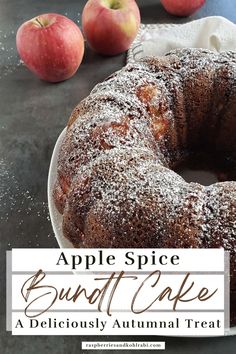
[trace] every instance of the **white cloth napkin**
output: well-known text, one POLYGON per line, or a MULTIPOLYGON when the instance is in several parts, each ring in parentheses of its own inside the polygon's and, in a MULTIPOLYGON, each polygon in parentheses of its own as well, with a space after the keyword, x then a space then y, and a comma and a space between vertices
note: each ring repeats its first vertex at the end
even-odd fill
POLYGON ((203 48, 212 50, 217 52, 229 50, 236 50, 236 25, 223 17, 217 16, 213 16, 204 18, 180 25, 172 24, 141 25, 139 33, 128 52, 127 62, 136 60, 149 55, 157 55, 161 56, 173 49, 190 47, 191 48, 203 48))

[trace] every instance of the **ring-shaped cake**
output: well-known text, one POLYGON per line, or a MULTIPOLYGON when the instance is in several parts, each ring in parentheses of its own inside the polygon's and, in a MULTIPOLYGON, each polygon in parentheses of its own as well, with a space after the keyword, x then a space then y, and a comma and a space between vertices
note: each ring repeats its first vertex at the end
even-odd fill
POLYGON ((231 321, 236 324, 236 182, 232 181, 215 183, 209 186, 204 186, 198 183, 188 183, 173 170, 191 151, 204 148, 234 161, 236 156, 236 52, 223 52, 219 54, 200 49, 182 49, 173 51, 161 58, 146 58, 138 62, 129 64, 96 86, 88 97, 83 100, 74 110, 69 120, 66 135, 60 150, 58 166, 58 177, 53 193, 56 205, 63 217, 63 233, 77 247, 92 247, 207 248, 222 247, 230 252, 231 262, 231 321))

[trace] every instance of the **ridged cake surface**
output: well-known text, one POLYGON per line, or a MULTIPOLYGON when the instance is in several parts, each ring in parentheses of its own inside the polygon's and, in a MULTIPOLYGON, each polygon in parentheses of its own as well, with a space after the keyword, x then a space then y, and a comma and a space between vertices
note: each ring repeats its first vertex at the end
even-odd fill
POLYGON ((231 253, 231 321, 236 322, 236 182, 232 181, 203 186, 197 183, 188 183, 172 169, 193 149, 205 147, 232 159, 236 159, 236 52, 226 52, 216 54, 202 49, 184 49, 174 51, 161 58, 146 58, 139 62, 128 65, 95 87, 89 96, 76 107, 70 118, 65 138, 59 155, 58 170, 58 177, 54 190, 54 198, 58 209, 63 215, 63 233, 77 247, 161 247, 196 248, 223 247, 231 253))

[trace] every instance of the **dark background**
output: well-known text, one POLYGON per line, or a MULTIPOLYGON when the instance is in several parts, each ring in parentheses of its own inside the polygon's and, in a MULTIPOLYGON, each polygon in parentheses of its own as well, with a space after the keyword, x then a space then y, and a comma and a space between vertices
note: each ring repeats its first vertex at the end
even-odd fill
MULTIPOLYGON (((64 0, 51 1, 39 0, 0 0, 0 243, 1 253, 0 264, 1 268, 0 281, 1 286, 0 309, 0 324, 1 328, 0 347, 0 354, 67 353, 81 353, 81 340, 141 340, 141 337, 99 337, 33 336, 27 337, 13 336, 5 330, 5 251, 18 247, 58 247, 52 231, 50 220, 48 215, 46 190, 48 169, 53 148, 57 138, 64 127, 73 108, 81 99, 88 95, 93 86, 111 73, 123 66, 125 62, 125 55, 108 58, 102 57, 87 49, 81 66, 73 78, 60 84, 50 84, 40 81, 27 70, 20 62, 15 49, 15 40, 16 30, 22 22, 42 13, 53 12, 64 14, 81 25, 81 12, 86 1, 72 0, 68 1, 64 0)), ((143 0, 138 2, 140 8, 143 23, 157 23, 174 22, 179 23, 211 15, 219 15, 223 16, 236 23, 236 0, 207 0, 207 4, 195 15, 186 19, 181 19, 170 16, 163 9, 158 0, 143 0)), ((178 338, 146 337, 142 340, 166 340, 166 353, 215 353, 236 353, 236 337, 220 338, 178 338)))

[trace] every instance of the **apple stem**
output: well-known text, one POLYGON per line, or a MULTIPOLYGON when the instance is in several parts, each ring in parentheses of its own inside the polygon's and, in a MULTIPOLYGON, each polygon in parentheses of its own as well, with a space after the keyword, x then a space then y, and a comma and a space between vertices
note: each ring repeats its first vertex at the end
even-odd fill
POLYGON ((43 25, 37 17, 36 19, 35 19, 38 24, 42 27, 45 27, 43 25))
POLYGON ((119 0, 113 0, 111 5, 111 9, 116 10, 121 8, 121 4, 119 0))
POLYGON ((120 0, 103 0, 103 4, 108 8, 112 10, 117 10, 122 9, 123 5, 122 6, 122 1, 120 0))

